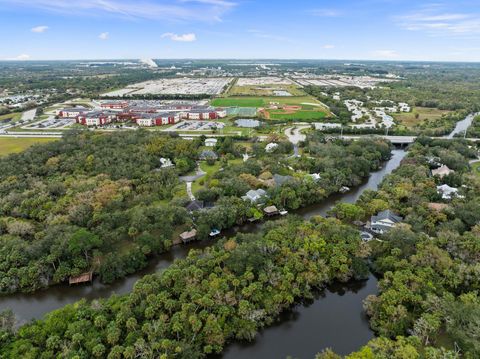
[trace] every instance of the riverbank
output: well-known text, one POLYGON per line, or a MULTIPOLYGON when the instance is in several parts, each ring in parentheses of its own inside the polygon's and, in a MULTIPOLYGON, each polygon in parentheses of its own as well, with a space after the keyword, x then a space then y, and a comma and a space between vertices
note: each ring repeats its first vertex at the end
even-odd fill
POLYGON ((296 305, 290 310, 283 312, 275 323, 261 331, 252 342, 236 342, 226 347, 222 355, 212 356, 212 359, 234 359, 251 358, 274 359, 291 357, 296 358, 314 358, 321 348, 332 348, 337 354, 346 355, 356 350, 373 338, 375 333, 370 329, 368 318, 363 312, 363 301, 368 295, 377 293, 377 280, 372 273, 366 281, 354 281, 347 283, 335 283, 327 287, 324 291, 318 292, 314 300, 296 305))
MULTIPOLYGON (((193 242, 184 246, 175 246, 169 251, 153 258, 148 266, 142 270, 108 285, 95 281, 89 286, 77 286, 57 285, 45 290, 32 293, 21 293, 0 297, 0 309, 10 309, 15 313, 21 324, 34 319, 41 319, 46 313, 77 301, 83 298, 90 300, 109 297, 114 294, 125 294, 131 292, 136 281, 146 275, 166 269, 177 259, 185 258, 191 249, 201 249, 211 246, 216 240, 209 240, 198 242, 193 242)), ((341 200, 350 203, 355 202, 366 189, 376 189, 384 177, 397 167, 406 154, 404 150, 392 150, 392 158, 384 164, 381 170, 372 173, 364 184, 344 194, 333 195, 320 203, 294 212, 306 219, 318 215, 325 215, 328 210, 341 200)), ((224 233, 230 237, 238 233, 253 233, 261 230, 262 224, 256 223, 241 226, 224 233)))

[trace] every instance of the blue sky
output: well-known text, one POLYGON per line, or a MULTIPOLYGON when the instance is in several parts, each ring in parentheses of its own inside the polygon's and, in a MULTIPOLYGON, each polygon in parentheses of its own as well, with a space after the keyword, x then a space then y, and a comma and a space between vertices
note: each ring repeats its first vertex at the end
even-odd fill
POLYGON ((480 61, 480 0, 417 1, 407 0, 356 0, 318 1, 298 0, 294 1, 270 0, 11 0, 0 0, 0 38, 3 45, 0 49, 0 59, 26 59, 33 60, 56 59, 179 58, 247 58, 412 60, 440 61, 480 61))

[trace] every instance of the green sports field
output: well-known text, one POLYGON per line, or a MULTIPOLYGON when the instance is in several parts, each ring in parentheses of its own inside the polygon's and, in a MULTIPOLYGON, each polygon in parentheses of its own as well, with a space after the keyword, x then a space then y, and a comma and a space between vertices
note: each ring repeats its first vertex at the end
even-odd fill
POLYGON ((239 97, 241 98, 235 97, 229 97, 227 98, 217 98, 211 101, 211 105, 218 107, 263 107, 265 104, 264 99, 260 98, 251 98, 249 97, 245 98, 239 97))
POLYGON ((294 113, 288 114, 277 111, 269 111, 270 115, 270 119, 289 120, 320 120, 326 117, 326 112, 318 111, 305 110, 301 110, 294 113))

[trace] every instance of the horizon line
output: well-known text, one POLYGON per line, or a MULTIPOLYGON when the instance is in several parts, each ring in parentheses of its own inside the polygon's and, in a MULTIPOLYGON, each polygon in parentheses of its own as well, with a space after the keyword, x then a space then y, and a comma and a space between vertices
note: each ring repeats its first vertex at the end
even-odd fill
MULTIPOLYGON (((166 61, 170 61, 174 60, 181 61, 255 61, 269 61, 273 60, 278 61, 348 61, 353 62, 357 61, 368 62, 386 62, 403 63, 407 62, 410 63, 414 62, 421 63, 463 63, 480 64, 480 60, 423 60, 401 59, 363 59, 341 58, 331 58, 333 59, 325 58, 227 58, 229 57, 221 58, 216 58, 184 57, 186 58, 179 57, 165 58, 145 57, 153 60, 166 61)), ((70 62, 85 61, 139 61, 143 58, 96 58, 98 59, 91 58, 79 59, 73 58, 71 59, 26 59, 22 60, 14 59, 0 59, 1 63, 10 62, 20 63, 45 62, 55 62, 68 61, 70 62)))

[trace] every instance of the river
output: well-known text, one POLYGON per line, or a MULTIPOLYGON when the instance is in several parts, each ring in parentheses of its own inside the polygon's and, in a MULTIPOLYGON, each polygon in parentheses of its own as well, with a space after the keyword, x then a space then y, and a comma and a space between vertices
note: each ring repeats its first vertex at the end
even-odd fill
POLYGON ((370 328, 368 319, 364 313, 362 305, 365 298, 369 295, 377 293, 377 280, 372 274, 367 281, 360 281, 343 284, 338 283, 317 294, 315 300, 295 306, 292 310, 284 312, 276 323, 257 334, 255 341, 251 342, 235 342, 227 347, 223 354, 217 358, 228 359, 258 358, 267 359, 275 359, 291 357, 301 359, 313 359, 317 353, 326 348, 331 348, 338 354, 345 355, 357 350, 375 336, 370 328))
MULTIPOLYGON (((292 311, 284 313, 278 323, 264 330, 253 344, 237 343, 227 347, 224 358, 229 359, 243 358, 247 356, 254 358, 280 358, 291 354, 299 357, 312 358, 316 351, 326 347, 332 347, 340 353, 346 353, 356 349, 373 337, 367 321, 362 312, 362 301, 367 295, 376 293, 376 279, 372 276, 366 281, 332 286, 318 294, 318 299, 309 304, 296 306, 292 311)), ((131 291, 136 281, 145 275, 163 270, 168 267, 177 259, 185 258, 191 249, 201 249, 212 245, 216 241, 210 240, 172 248, 169 252, 155 257, 145 269, 109 285, 101 284, 98 280, 88 286, 77 286, 57 285, 43 291, 0 297, 0 310, 9 308, 14 312, 21 323, 41 318, 47 313, 84 298, 88 300, 108 297, 113 294, 124 294, 131 291)), ((339 201, 354 203, 366 189, 376 189, 384 177, 398 167, 407 152, 397 149, 392 151, 392 157, 379 171, 375 172, 361 185, 344 194, 337 194, 318 204, 294 212, 306 219, 316 215, 325 215, 332 206, 339 201)), ((232 235, 237 232, 254 232, 261 229, 261 224, 250 224, 230 230, 226 235, 232 235)))
POLYGON ((480 113, 475 113, 477 114, 469 114, 465 119, 458 122, 457 123, 455 129, 448 135, 444 137, 451 139, 455 137, 455 135, 461 134, 465 134, 468 129, 471 125, 473 121, 473 119, 480 113))

